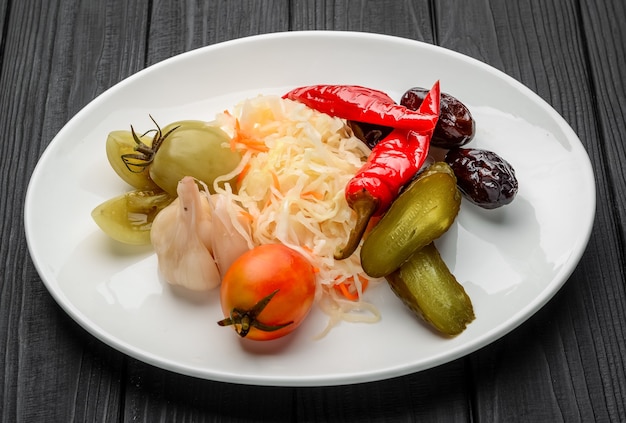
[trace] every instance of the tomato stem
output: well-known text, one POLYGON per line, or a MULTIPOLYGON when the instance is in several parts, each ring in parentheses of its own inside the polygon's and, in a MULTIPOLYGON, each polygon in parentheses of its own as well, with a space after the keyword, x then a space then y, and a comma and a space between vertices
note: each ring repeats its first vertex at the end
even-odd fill
POLYGON ((236 307, 231 310, 229 317, 217 322, 218 326, 228 326, 233 325, 237 333, 242 337, 246 337, 250 330, 253 328, 266 332, 272 332, 283 328, 294 323, 291 321, 283 324, 273 325, 268 325, 258 320, 258 316, 265 308, 274 296, 280 290, 277 289, 263 298, 250 309, 248 310, 241 309, 236 307))
POLYGON ((163 134, 160 127, 153 117, 149 115, 152 122, 156 125, 156 129, 152 129, 147 131, 140 136, 138 136, 131 124, 131 134, 136 144, 134 150, 138 152, 138 154, 131 153, 121 155, 122 160, 129 171, 135 173, 141 173, 145 168, 151 164, 158 150, 167 137, 175 130, 179 128, 179 126, 177 126, 168 131, 167 133, 163 134), (149 146, 139 139, 151 132, 155 132, 151 146, 149 146))

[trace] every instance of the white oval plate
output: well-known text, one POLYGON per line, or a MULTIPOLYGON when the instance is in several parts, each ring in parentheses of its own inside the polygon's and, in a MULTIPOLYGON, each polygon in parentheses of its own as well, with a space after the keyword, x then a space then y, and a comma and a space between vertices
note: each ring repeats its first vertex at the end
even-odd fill
POLYGON ((356 383, 388 378, 423 370, 466 355, 506 334, 542 307, 568 279, 583 253, 591 231, 595 209, 595 186, 589 159, 574 132, 554 110, 530 90, 508 76, 480 62, 442 48, 410 40, 372 34, 318 31, 269 34, 231 41, 192 51, 151 66, 109 89, 80 111, 56 136, 39 161, 29 185, 25 209, 26 234, 32 258, 48 290, 69 315, 96 337, 129 355, 162 368, 206 379, 257 385, 314 386, 356 383), (472 299, 477 319, 459 336, 449 340, 438 335, 411 315, 384 283, 367 292, 367 299, 379 307, 383 320, 375 324, 342 323, 321 340, 313 339, 326 325, 326 316, 316 307, 303 326, 293 334, 274 342, 241 341, 232 331, 216 326, 221 314, 216 292, 194 300, 160 283, 155 258, 149 249, 124 247, 106 238, 89 217, 94 206, 128 189, 108 166, 104 146, 109 130, 151 127, 148 114, 165 123, 180 119, 212 119, 215 114, 257 94, 281 94, 295 86, 320 83, 357 84, 384 90, 397 100, 410 86, 430 86, 439 78, 443 90, 456 96, 471 107, 478 127, 473 146, 494 150, 514 165, 520 183, 519 194, 511 205, 488 212, 465 202, 453 227, 437 243, 444 258, 472 299))

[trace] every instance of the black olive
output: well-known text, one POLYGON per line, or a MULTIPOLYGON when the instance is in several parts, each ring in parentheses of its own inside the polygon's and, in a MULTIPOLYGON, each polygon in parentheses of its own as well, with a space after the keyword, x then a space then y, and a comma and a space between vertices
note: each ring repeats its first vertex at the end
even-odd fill
POLYGON ((466 198, 475 204, 486 209, 493 209, 510 203, 516 195, 518 190, 518 184, 513 167, 505 160, 495 153, 487 150, 466 148, 453 148, 446 153, 445 162, 449 164, 456 176, 459 189, 466 198))
MULTIPOLYGON (((460 101, 454 97, 445 93, 441 93, 440 100, 440 116, 432 137, 431 144, 435 146, 447 149, 464 145, 471 141, 475 133, 475 122, 468 108, 460 101)), ((415 87, 408 90, 403 94, 400 104, 412 110, 417 110, 430 90, 420 87, 415 87)))

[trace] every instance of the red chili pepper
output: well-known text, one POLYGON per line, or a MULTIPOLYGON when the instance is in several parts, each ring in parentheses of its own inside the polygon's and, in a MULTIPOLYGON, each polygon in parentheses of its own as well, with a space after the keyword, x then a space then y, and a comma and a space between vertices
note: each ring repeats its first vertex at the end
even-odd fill
MULTIPOLYGON (((391 133, 377 144, 373 149, 367 161, 346 186, 345 193, 348 204, 357 213, 357 221, 345 246, 335 254, 335 259, 343 259, 349 257, 356 249, 359 243, 371 217, 385 212, 397 196, 400 190, 415 174, 422 166, 428 154, 433 129, 426 132, 402 129, 394 129, 391 133)), ((418 110, 422 113, 439 115, 439 106, 440 90, 438 80, 422 103, 418 110)))
POLYGON ((314 85, 296 88, 282 97, 300 102, 315 110, 343 119, 391 127, 409 129, 420 132, 427 131, 432 131, 436 124, 438 116, 428 109, 412 110, 398 104, 384 92, 356 85, 314 85))

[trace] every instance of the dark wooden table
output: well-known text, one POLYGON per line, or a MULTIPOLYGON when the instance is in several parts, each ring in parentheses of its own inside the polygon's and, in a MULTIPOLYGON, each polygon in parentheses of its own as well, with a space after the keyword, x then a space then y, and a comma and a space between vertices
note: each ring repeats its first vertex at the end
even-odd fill
POLYGON ((0 0, 0 352, 0 418, 3 422, 134 421, 398 421, 553 422, 626 421, 626 158, 626 7, 623 0, 417 1, 194 0, 0 0), (438 45, 482 60, 524 83, 559 111, 580 137, 592 161, 597 185, 597 215, 589 245, 569 281, 549 303, 512 333, 468 356, 430 370, 385 381, 345 386, 302 388, 244 386, 196 379, 156 368, 122 354, 91 336, 61 310, 42 284, 29 255, 24 234, 23 207, 28 180, 43 150, 72 116, 107 88, 145 67, 191 49, 244 36, 279 31, 314 29, 364 31, 395 35, 438 45))

